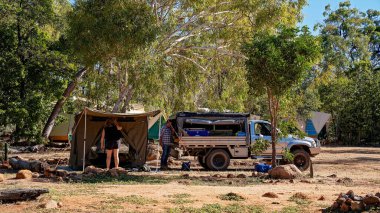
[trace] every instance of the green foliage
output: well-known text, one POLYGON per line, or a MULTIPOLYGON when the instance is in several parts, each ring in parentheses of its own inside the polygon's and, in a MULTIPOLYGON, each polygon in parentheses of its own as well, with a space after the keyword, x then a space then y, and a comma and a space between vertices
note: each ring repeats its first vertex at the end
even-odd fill
POLYGON ((262 139, 264 138, 260 138, 256 140, 255 141, 255 142, 251 144, 250 149, 251 153, 257 156, 261 155, 263 152, 269 148, 271 144, 270 141, 266 140, 262 139))
POLYGON ((120 61, 131 58, 137 49, 149 44, 155 36, 156 30, 155 25, 155 18, 151 10, 145 2, 134 0, 135 1, 116 0, 103 1, 93 0, 78 0, 75 4, 73 12, 69 15, 69 24, 70 28, 68 37, 76 53, 83 63, 90 66, 100 62, 108 62, 114 58, 120 61))
POLYGON ((229 193, 220 195, 219 197, 221 200, 234 201, 244 201, 245 199, 245 198, 238 194, 231 192, 229 193))
POLYGON ((76 68, 71 58, 66 54, 64 45, 61 45, 59 38, 63 35, 65 20, 61 18, 71 9, 67 1, 39 0, 29 0, 25 1, 0 1, 0 11, 2 18, 0 22, 0 71, 1 75, 0 82, 0 125, 14 125, 13 134, 13 139, 17 141, 20 137, 32 140, 40 140, 39 135, 53 103, 61 94, 68 80, 76 68))
POLYGON ((294 158, 294 156, 288 148, 285 148, 283 155, 283 159, 287 162, 293 162, 294 158))
POLYGON ((332 122, 330 134, 330 139, 340 141, 347 144, 359 144, 363 142, 369 142, 378 141, 380 137, 379 124, 380 126, 380 115, 379 111, 380 101, 379 97, 372 95, 379 91, 380 85, 380 78, 379 71, 380 61, 378 49, 380 45, 380 24, 379 20, 380 16, 380 12, 376 10, 369 10, 365 13, 361 12, 357 9, 352 7, 349 1, 341 2, 338 9, 333 11, 328 5, 324 13, 325 21, 317 26, 320 30, 324 57, 321 64, 322 72, 318 84, 318 90, 322 103, 322 110, 326 111, 332 114, 332 122))

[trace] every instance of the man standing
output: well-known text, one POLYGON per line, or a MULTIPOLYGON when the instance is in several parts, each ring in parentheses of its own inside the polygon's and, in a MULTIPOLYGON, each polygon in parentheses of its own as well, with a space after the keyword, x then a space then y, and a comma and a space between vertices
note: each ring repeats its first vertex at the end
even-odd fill
POLYGON ((162 148, 161 165, 161 169, 164 170, 169 168, 167 164, 168 164, 168 158, 170 154, 172 145, 173 145, 172 138, 173 130, 172 132, 173 127, 171 125, 171 121, 168 120, 165 126, 161 129, 160 138, 160 144, 162 148))

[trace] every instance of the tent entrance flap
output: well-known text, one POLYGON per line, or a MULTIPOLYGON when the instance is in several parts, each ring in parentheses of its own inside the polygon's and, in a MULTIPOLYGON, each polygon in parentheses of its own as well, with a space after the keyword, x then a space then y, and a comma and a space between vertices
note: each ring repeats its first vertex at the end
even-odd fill
POLYGON ((148 138, 148 134, 149 120, 160 114, 160 110, 151 112, 134 114, 135 113, 106 113, 87 108, 85 109, 86 115, 80 119, 80 113, 75 117, 76 124, 73 126, 77 126, 75 133, 73 130, 73 138, 69 164, 74 169, 81 169, 86 166, 90 165, 89 152, 91 152, 91 148, 100 141, 100 137, 99 133, 103 129, 105 122, 108 118, 116 118, 118 122, 122 127, 122 133, 125 139, 125 141, 134 151, 133 159, 130 160, 131 165, 135 167, 141 167, 146 161, 148 138), (86 135, 86 138, 83 136, 86 135))

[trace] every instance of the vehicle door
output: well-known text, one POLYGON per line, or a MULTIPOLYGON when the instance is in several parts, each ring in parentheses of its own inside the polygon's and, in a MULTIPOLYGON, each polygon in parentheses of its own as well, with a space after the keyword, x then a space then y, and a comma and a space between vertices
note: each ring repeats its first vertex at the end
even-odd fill
MULTIPOLYGON (((252 122, 251 127, 255 134, 251 135, 252 142, 253 142, 259 138, 261 138, 270 142, 272 142, 271 133, 271 127, 270 123, 266 122, 252 122)), ((287 143, 285 142, 281 142, 280 138, 277 140, 279 141, 276 145, 276 154, 278 155, 284 153, 285 148, 287 147, 287 143)), ((272 153, 272 146, 269 146, 267 150, 262 153, 262 155, 271 155, 272 153)))

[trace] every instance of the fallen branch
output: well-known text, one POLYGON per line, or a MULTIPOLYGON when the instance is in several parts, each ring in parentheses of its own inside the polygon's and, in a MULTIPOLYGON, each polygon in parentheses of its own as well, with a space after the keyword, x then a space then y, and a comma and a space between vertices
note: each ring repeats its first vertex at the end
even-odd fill
POLYGON ((0 193, 0 201, 6 203, 21 201, 31 200, 35 199, 42 194, 46 193, 50 193, 48 189, 7 189, 5 190, 1 190, 0 193))

